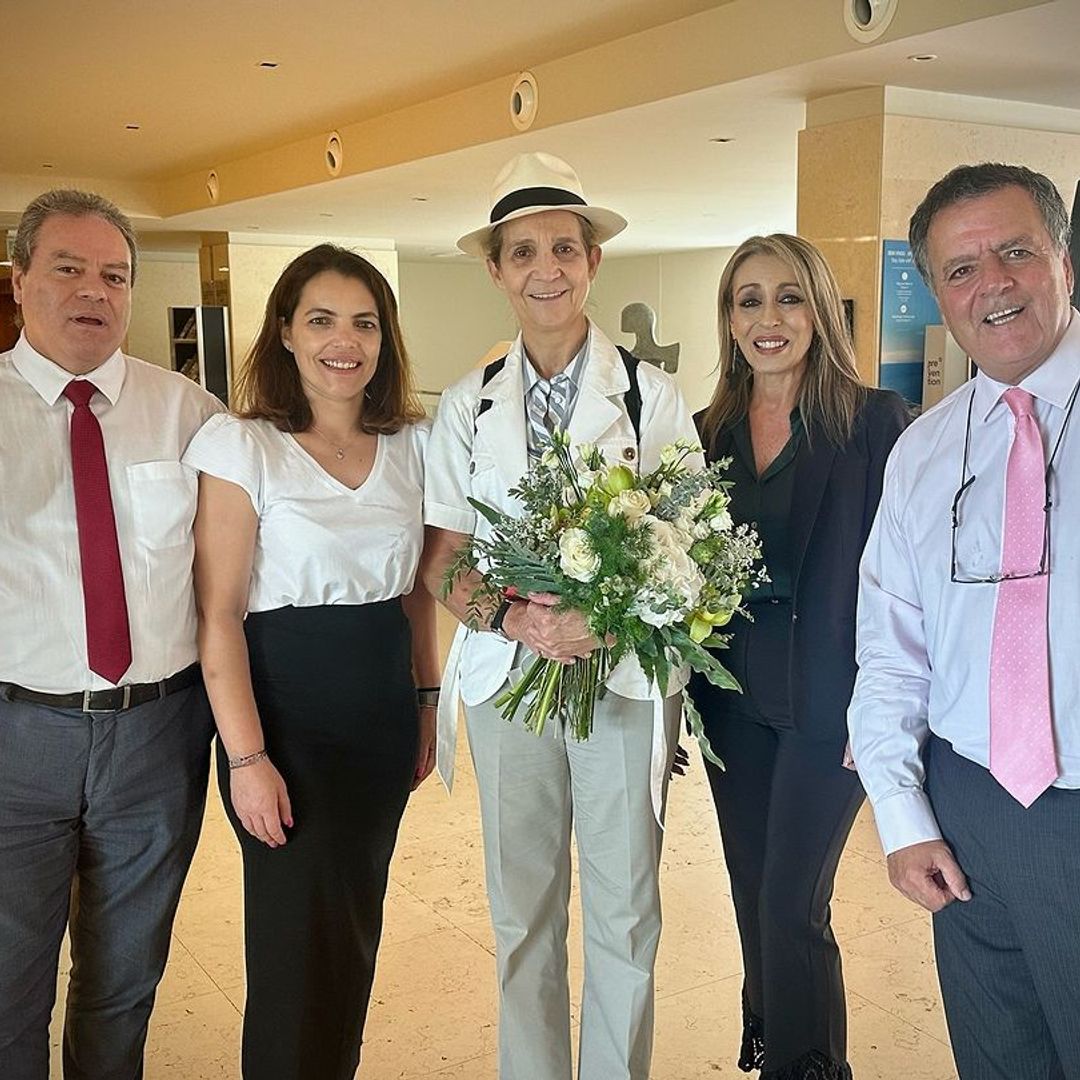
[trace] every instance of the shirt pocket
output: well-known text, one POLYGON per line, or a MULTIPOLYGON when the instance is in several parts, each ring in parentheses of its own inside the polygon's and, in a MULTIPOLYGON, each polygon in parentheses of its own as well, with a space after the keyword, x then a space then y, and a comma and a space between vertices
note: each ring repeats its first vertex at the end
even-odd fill
POLYGON ((177 461, 151 461, 128 465, 128 477, 133 519, 137 541, 146 548, 157 550, 178 546, 189 542, 197 501, 197 472, 177 461))

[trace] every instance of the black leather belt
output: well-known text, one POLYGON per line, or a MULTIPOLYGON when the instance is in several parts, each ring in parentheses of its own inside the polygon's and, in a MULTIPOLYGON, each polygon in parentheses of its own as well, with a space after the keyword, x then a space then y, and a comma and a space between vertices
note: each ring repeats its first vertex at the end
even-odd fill
POLYGON ((78 709, 84 713, 120 711, 162 698, 193 685, 201 678, 199 663, 194 663, 162 681, 151 683, 132 684, 105 690, 76 692, 65 694, 44 693, 8 683, 3 695, 10 701, 20 701, 57 708, 78 709))

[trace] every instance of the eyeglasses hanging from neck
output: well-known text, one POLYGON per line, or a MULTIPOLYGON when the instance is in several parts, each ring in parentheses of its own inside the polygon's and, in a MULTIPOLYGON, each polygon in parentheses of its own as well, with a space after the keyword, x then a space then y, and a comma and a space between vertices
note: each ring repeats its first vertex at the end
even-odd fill
POLYGON ((969 459, 972 428, 971 422, 976 386, 974 379, 966 410, 965 433, 960 485, 951 501, 950 558, 950 582, 960 584, 995 584, 1003 581, 1028 579, 1048 574, 1050 566, 1050 552, 1053 467, 1072 413, 1080 383, 1079 379, 1074 386, 1068 399, 1064 418, 1044 473, 1045 496, 1043 505, 1044 525, 1043 541, 1039 565, 1026 570, 981 574, 969 574, 958 568, 957 535, 960 527, 962 503, 977 479, 974 473, 969 474, 969 459))

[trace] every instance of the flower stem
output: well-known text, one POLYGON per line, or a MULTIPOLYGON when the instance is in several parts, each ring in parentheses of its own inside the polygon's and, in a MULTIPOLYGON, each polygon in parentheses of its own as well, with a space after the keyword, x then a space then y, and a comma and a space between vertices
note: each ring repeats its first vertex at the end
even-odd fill
POLYGON ((564 667, 557 662, 545 660, 547 667, 539 692, 526 718, 526 727, 533 731, 539 736, 543 731, 546 721, 552 710, 553 699, 560 685, 564 667))
POLYGON ((494 703, 496 708, 500 709, 504 720, 512 721, 525 696, 529 693, 534 684, 545 672, 548 661, 537 656, 532 662, 517 685, 511 688, 497 698, 494 703))

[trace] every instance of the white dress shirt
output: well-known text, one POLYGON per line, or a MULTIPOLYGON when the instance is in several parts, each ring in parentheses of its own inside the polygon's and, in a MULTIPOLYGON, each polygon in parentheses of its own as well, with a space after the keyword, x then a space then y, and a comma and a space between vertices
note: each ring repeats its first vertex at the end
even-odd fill
MULTIPOLYGON (((35 351, 22 336, 13 350, 0 356, 0 679, 42 692, 63 693, 110 688, 111 684, 88 669, 84 609, 70 449, 71 404, 61 392, 74 376, 35 351)), ((121 685, 159 681, 196 661, 196 622, 192 584, 193 542, 191 532, 197 493, 196 473, 179 461, 193 433, 222 405, 189 379, 117 352, 86 377, 100 389, 89 404, 103 432, 125 586, 133 659, 121 685)))
POLYGON ((248 494, 259 520, 248 605, 249 612, 333 604, 363 604, 394 598, 411 591, 423 544, 423 454, 430 425, 427 421, 406 425, 395 434, 378 436, 376 455, 370 474, 361 486, 353 490, 332 477, 288 434, 266 421, 214 415, 193 438, 183 459, 189 467, 236 484, 248 494))
MULTIPOLYGON (((981 373, 913 423, 900 437, 886 466, 883 498, 861 562, 857 638, 858 677, 848 715, 852 751, 887 853, 941 835, 925 792, 921 749, 931 731, 969 760, 989 767, 989 657, 998 585, 951 582, 951 505, 960 484, 970 404, 970 435, 967 476, 975 476, 960 502, 956 543, 957 577, 985 577, 1000 571, 1006 461, 1015 421, 1002 396, 1009 387, 981 373)), ((1080 789, 1080 666, 1076 644, 1080 614, 1080 419, 1080 405, 1065 424, 1066 412, 1080 376, 1080 316, 1076 311, 1057 350, 1018 385, 1033 395, 1047 462, 1052 456, 1049 567, 1049 646, 1052 714, 1060 775, 1055 786, 1080 789)))

